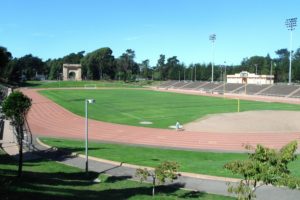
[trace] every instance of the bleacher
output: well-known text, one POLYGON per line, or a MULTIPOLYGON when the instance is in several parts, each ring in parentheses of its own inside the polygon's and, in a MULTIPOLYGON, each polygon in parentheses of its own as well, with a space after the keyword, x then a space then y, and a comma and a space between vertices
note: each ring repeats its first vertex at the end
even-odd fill
POLYGON ((289 97, 294 98, 300 98, 300 90, 299 88, 296 92, 295 90, 295 93, 294 93, 289 97))
POLYGON ((252 95, 256 94, 265 89, 271 86, 269 85, 263 85, 251 84, 247 84, 246 86, 246 90, 245 87, 243 87, 233 92, 236 93, 241 94, 245 94, 246 91, 246 94, 251 95, 252 95))
POLYGON ((270 96, 277 96, 284 97, 290 94, 296 90, 299 89, 300 86, 294 85, 273 85, 273 86, 267 89, 260 93, 259 94, 259 95, 270 96))
POLYGON ((226 83, 224 87, 224 84, 222 84, 222 86, 217 88, 213 90, 214 92, 225 93, 223 92, 228 93, 232 93, 236 90, 242 87, 244 87, 244 84, 227 83, 226 83))
POLYGON ((207 82, 193 81, 195 82, 192 81, 190 82, 188 82, 190 83, 186 85, 181 88, 182 89, 190 90, 195 89, 196 89, 201 86, 205 84, 207 84, 207 82))
POLYGON ((178 89, 188 84, 190 82, 183 81, 179 81, 174 84, 169 87, 171 88, 177 88, 178 89))
POLYGON ((213 92, 213 90, 221 86, 223 83, 213 82, 209 82, 211 83, 205 84, 197 89, 200 89, 198 90, 209 92, 213 92))
MULTIPOLYGON (((283 97, 300 98, 300 85, 296 85, 278 84, 271 85, 267 84, 263 85, 251 84, 247 84, 245 89, 245 84, 233 83, 227 83, 225 86, 225 93, 245 94, 250 95, 274 96, 283 97)), ((220 82, 216 82, 210 83, 212 82, 190 81, 167 81, 163 83, 158 87, 165 88, 169 88, 189 90, 195 90, 204 92, 215 93, 220 93, 220 94, 224 93, 224 83, 220 82)))
POLYGON ((160 85, 157 87, 163 88, 167 88, 177 83, 177 81, 168 81, 164 82, 160 85))
POLYGON ((225 87, 225 91, 230 93, 231 92, 235 92, 233 91, 237 90, 241 88, 244 88, 245 84, 233 83, 226 83, 225 87))

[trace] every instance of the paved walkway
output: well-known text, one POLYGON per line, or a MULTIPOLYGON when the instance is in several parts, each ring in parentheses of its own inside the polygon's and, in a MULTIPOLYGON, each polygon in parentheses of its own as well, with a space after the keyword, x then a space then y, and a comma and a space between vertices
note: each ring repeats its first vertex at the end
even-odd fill
MULTIPOLYGON (((219 133, 199 132, 191 131, 177 132, 173 130, 159 129, 122 125, 103 122, 93 120, 89 120, 89 138, 92 140, 96 140, 112 142, 168 147, 175 148, 182 148, 202 150, 233 151, 245 151, 244 145, 249 144, 254 146, 258 143, 265 145, 272 148, 279 148, 293 140, 298 140, 300 143, 300 133, 253 133, 219 133)), ((33 100, 33 104, 28 116, 28 120, 31 130, 35 135, 55 137, 71 138, 84 139, 84 118, 74 114, 65 109, 43 96, 37 93, 37 91, 32 89, 23 89, 22 91, 33 100)))
POLYGON ((13 133, 13 128, 10 124, 8 120, 4 120, 4 127, 3 136, 2 140, 0 140, 1 147, 10 155, 13 156, 17 155, 19 152, 17 142, 16 142, 17 140, 14 134, 13 133))

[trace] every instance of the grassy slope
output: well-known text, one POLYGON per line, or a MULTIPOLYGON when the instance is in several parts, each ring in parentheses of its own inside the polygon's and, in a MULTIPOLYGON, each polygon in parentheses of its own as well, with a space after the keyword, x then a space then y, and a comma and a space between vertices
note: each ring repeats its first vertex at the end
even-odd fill
MULTIPOLYGON (((208 114, 235 112, 237 111, 237 99, 227 99, 212 97, 190 95, 142 90, 118 89, 113 90, 48 90, 41 91, 41 93, 72 112, 79 115, 84 116, 84 100, 87 98, 92 98, 96 100, 96 104, 90 105, 89 108, 89 118, 108 122, 138 126, 144 126, 160 128, 166 128, 171 125, 174 125, 177 120, 181 123, 187 123, 200 118, 208 114), (138 123, 141 121, 150 121, 154 123, 151 125, 142 125, 138 123)), ((240 111, 259 110, 300 110, 300 105, 296 105, 280 103, 274 103, 240 100, 240 111)))
POLYGON ((148 81, 140 82, 126 83, 122 81, 27 81, 22 85, 23 87, 40 88, 49 88, 72 87, 70 88, 77 87, 75 88, 81 87, 85 87, 85 85, 95 84, 98 87, 122 87, 120 88, 127 87, 140 87, 144 85, 152 84, 152 82, 151 81, 147 82, 148 81))
MULTIPOLYGON (((234 160, 247 159, 247 154, 231 153, 221 153, 203 152, 176 150, 143 147, 125 145, 113 144, 106 144, 94 142, 89 142, 89 155, 96 157, 133 164, 155 167, 160 163, 167 160, 176 161, 181 165, 180 171, 218 176, 231 177, 236 177, 230 172, 224 169, 223 170, 223 165, 228 162, 234 160)), ((84 142, 76 140, 68 140, 44 138, 43 137, 42 141, 52 146, 84 154, 84 142)), ((299 158, 291 164, 290 168, 294 176, 300 177, 300 160, 299 158)))
POLYGON ((92 200, 105 199, 115 200, 113 199, 184 199, 221 200, 232 199, 232 198, 198 192, 193 192, 178 190, 177 188, 163 187, 158 188, 157 191, 159 192, 155 198, 150 197, 151 189, 150 184, 141 184, 137 182, 125 180, 125 177, 109 177, 101 174, 101 183, 94 183, 91 181, 99 176, 97 173, 90 173, 89 177, 82 171, 76 168, 70 167, 56 162, 45 160, 39 160, 29 161, 24 163, 24 172, 21 179, 16 179, 17 169, 17 162, 12 159, 0 150, 0 199, 6 199, 27 200, 34 199, 55 200, 88 199, 92 200))

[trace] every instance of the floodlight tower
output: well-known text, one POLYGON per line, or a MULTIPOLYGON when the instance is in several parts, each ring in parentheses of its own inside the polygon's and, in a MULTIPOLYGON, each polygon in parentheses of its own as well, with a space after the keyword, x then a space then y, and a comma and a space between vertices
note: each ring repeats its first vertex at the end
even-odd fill
POLYGON ((216 34, 211 34, 209 37, 209 39, 212 43, 212 73, 211 82, 213 82, 214 68, 214 43, 216 39, 216 34))
POLYGON ((292 52, 293 54, 292 47, 292 35, 293 29, 294 31, 297 24, 297 18, 288 18, 290 19, 286 19, 285 26, 286 24, 287 28, 290 32, 290 50, 289 65, 289 80, 288 84, 291 84, 291 75, 292 59, 292 52))

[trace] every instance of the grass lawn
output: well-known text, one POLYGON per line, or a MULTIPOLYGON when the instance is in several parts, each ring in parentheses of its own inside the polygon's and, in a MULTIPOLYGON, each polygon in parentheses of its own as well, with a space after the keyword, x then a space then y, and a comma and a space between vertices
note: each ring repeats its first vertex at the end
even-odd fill
POLYGON ((98 87, 122 87, 120 88, 129 87, 141 87, 145 85, 152 84, 152 81, 144 81, 138 82, 126 83, 122 81, 25 81, 27 82, 23 83, 22 87, 43 88, 48 88, 73 87, 77 88, 80 87, 85 87, 85 85, 93 84, 97 86, 98 87))
MULTIPOLYGON (((227 177, 236 177, 229 171, 223 168, 224 164, 230 161, 245 159, 247 158, 247 154, 233 153, 218 153, 206 152, 192 151, 176 150, 142 147, 129 145, 113 144, 108 144, 96 142, 89 142, 89 155, 100 158, 116 161, 133 164, 154 167, 163 161, 169 160, 178 162, 181 167, 179 171, 227 177)), ((83 154, 85 149, 84 142, 77 140, 69 140, 45 138, 40 138, 44 143, 66 150, 83 154)), ((300 177, 300 158, 290 164, 290 168, 294 176, 300 177)))
MULTIPOLYGON (((237 112, 237 100, 211 97, 181 94, 163 92, 147 90, 125 89, 112 89, 108 90, 47 90, 39 91, 45 96, 74 113, 84 117, 84 100, 88 98, 92 98, 96 100, 96 104, 89 104, 89 117, 93 119, 120 124, 125 124, 137 126, 145 126, 157 128, 167 128, 171 125, 175 124, 177 120, 183 124, 193 121, 209 114, 237 112), (141 125, 140 121, 150 121, 154 123, 150 125, 141 125)), ((240 100, 240 111, 261 110, 300 110, 300 105, 287 104, 283 103, 275 103, 252 101, 240 100)))
POLYGON ((124 177, 110 177, 105 175, 101 175, 100 176, 102 183, 97 183, 91 182, 100 175, 99 174, 95 173, 90 173, 88 176, 81 170, 52 161, 46 160, 37 160, 24 162, 23 176, 19 179, 16 178, 17 170, 17 162, 5 154, 0 150, 0 199, 7 200, 7 199, 26 200, 40 199, 47 200, 75 200, 87 199, 92 200, 107 199, 112 200, 127 199, 167 199, 190 199, 213 200, 228 200, 233 198, 222 196, 209 194, 198 192, 194 192, 181 190, 175 187, 161 187, 157 188, 157 196, 152 198, 151 193, 151 186, 148 184, 142 184, 138 182, 126 180, 124 177))

